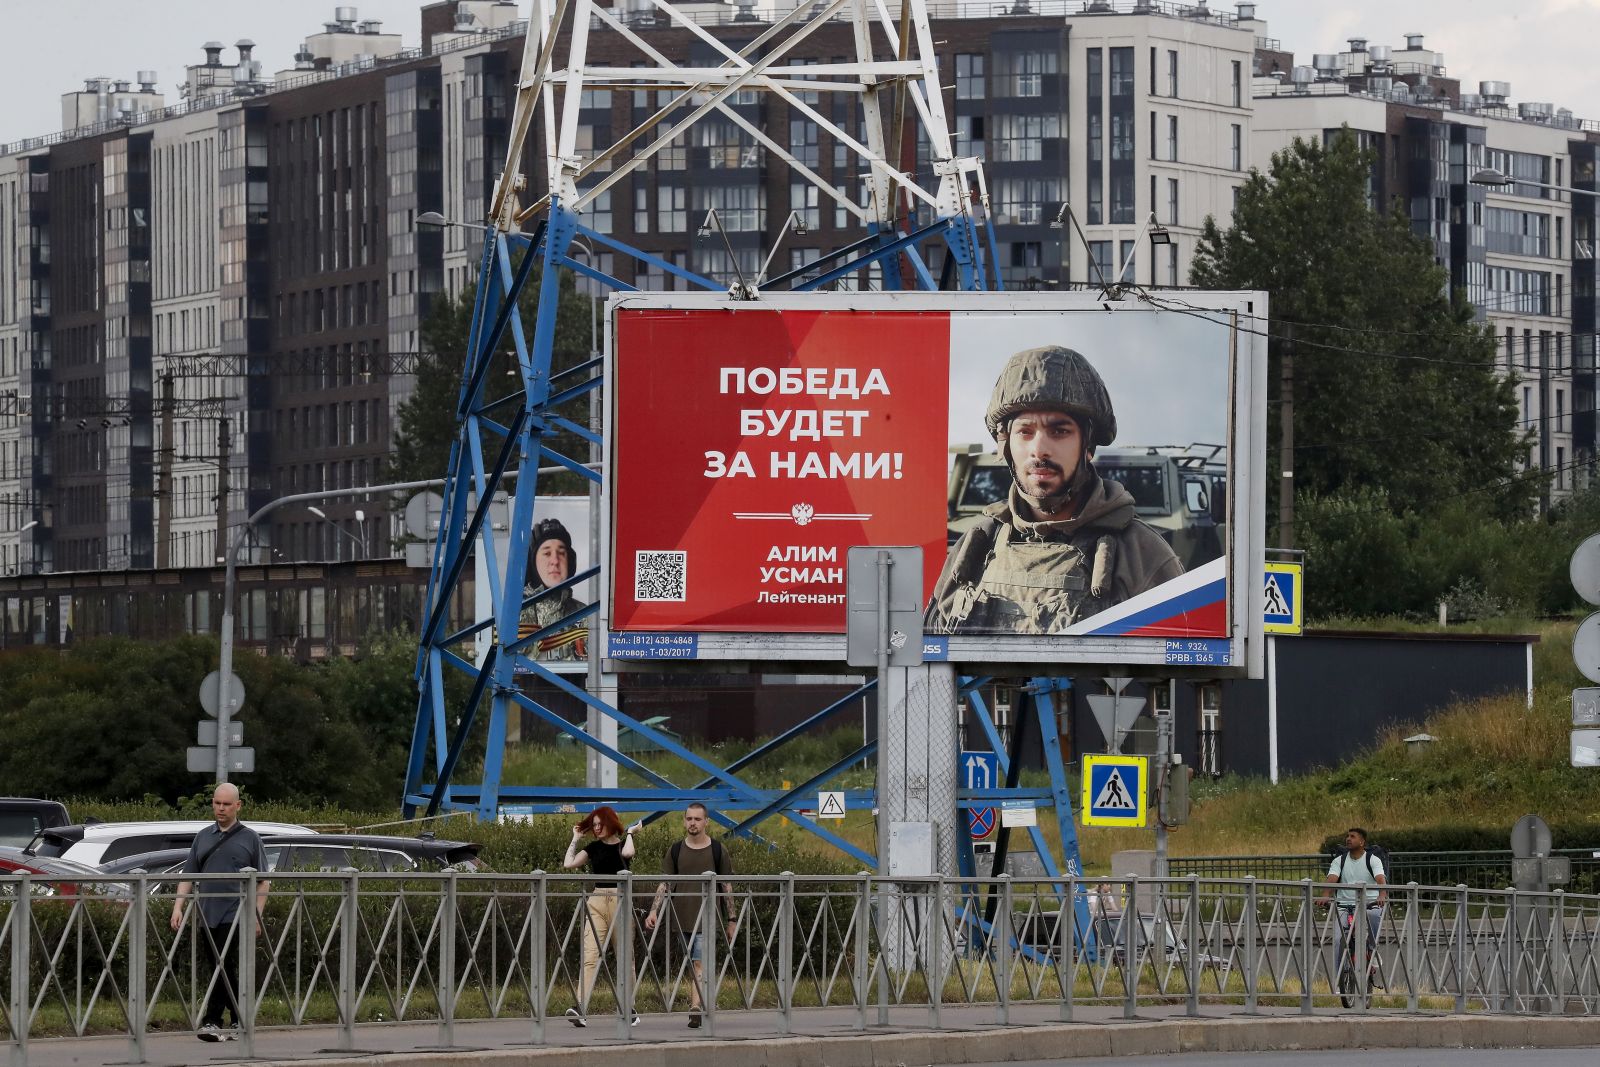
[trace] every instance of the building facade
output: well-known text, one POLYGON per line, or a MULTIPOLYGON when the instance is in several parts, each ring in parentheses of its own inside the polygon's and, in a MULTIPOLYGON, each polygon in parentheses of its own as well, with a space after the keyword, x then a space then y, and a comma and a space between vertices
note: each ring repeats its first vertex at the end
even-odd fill
POLYGON ((1266 169, 1273 154, 1297 138, 1328 139, 1347 127, 1376 156, 1368 197, 1374 209, 1406 212, 1415 232, 1433 242, 1436 261, 1450 271, 1450 285, 1495 333, 1500 371, 1515 378, 1521 422, 1531 441, 1525 467, 1550 473, 1540 504, 1548 506, 1594 483, 1595 447, 1594 197, 1562 193, 1549 186, 1582 189, 1583 160, 1594 160, 1600 125, 1544 103, 1509 104, 1507 83, 1483 80, 1477 93, 1461 92, 1459 81, 1447 77, 1442 56, 1424 47, 1423 35, 1409 35, 1403 50, 1352 38, 1344 52, 1313 55, 1313 64, 1255 80, 1255 166, 1266 169), (1498 187, 1480 184, 1488 170, 1514 180, 1498 187))

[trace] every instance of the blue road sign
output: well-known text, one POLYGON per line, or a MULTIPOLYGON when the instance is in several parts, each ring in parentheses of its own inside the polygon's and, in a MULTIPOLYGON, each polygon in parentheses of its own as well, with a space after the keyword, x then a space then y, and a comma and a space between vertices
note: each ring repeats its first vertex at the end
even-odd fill
POLYGON ((994 789, 1003 787, 1004 783, 999 774, 999 759, 997 753, 980 751, 963 751, 960 755, 960 765, 965 789, 994 789))
POLYGON ((969 827, 970 835, 974 840, 988 837, 995 829, 996 809, 991 806, 969 809, 969 827))
POLYGON ((1145 825, 1147 814, 1147 758, 1142 756, 1092 755, 1083 756, 1083 784, 1081 816, 1084 825, 1139 827, 1145 825))
POLYGON ((1303 569, 1300 563, 1268 562, 1266 566, 1265 581, 1265 595, 1263 611, 1264 632, 1270 634, 1299 635, 1303 629, 1303 569))

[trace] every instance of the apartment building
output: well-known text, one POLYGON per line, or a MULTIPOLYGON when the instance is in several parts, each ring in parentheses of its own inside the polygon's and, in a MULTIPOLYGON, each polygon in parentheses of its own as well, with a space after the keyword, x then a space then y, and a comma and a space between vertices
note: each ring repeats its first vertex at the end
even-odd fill
POLYGON ((1443 56, 1426 48, 1422 34, 1412 34, 1403 50, 1352 38, 1343 52, 1313 54, 1313 63, 1255 81, 1255 166, 1267 168, 1271 155, 1299 137, 1325 139, 1347 126, 1376 156, 1368 197, 1378 210, 1404 210, 1417 233, 1433 241, 1437 261, 1450 270, 1450 286, 1467 298, 1496 334, 1501 371, 1514 376, 1522 421, 1532 439, 1527 465, 1552 472, 1544 507, 1592 483, 1595 455, 1594 269, 1595 197, 1560 192, 1571 187, 1591 189, 1600 126, 1544 103, 1511 104, 1509 84, 1482 80, 1476 93, 1461 91, 1459 81, 1447 76, 1443 56), (1514 181, 1497 187, 1480 184, 1487 170, 1514 181))

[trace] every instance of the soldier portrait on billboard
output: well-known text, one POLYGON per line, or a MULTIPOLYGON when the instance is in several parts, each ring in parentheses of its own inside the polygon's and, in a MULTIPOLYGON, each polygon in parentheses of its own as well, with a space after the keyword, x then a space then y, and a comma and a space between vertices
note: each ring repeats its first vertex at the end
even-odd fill
MULTIPOLYGON (((548 518, 535 523, 530 542, 530 554, 525 582, 525 598, 555 587, 568 580, 576 571, 576 557, 571 535, 565 525, 557 519, 548 518)), ((519 637, 526 637, 557 622, 585 606, 568 588, 545 596, 523 609, 519 621, 519 637)), ((582 661, 587 659, 588 626, 581 623, 542 638, 537 642, 532 658, 544 662, 582 661)))
POLYGON ((1118 433, 1113 404, 1100 373, 1081 353, 1059 345, 1017 351, 998 374, 985 414, 985 424, 1011 479, 1004 498, 989 505, 950 549, 926 610, 926 628, 933 633, 1055 634, 1184 573, 1184 567, 1165 539, 1137 516, 1134 497, 1120 481, 1100 476, 1094 464, 1094 450, 1111 444, 1118 433))

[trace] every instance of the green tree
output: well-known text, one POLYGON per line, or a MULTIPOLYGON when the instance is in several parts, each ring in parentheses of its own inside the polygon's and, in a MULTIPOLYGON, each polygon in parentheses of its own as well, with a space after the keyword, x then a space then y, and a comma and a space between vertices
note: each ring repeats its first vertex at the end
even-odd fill
MULTIPOLYGON (((451 447, 459 431, 457 411, 477 289, 470 285, 457 298, 441 293, 419 331, 420 354, 413 393, 397 409, 393 452, 388 473, 393 481, 437 479, 447 473, 451 447)), ((553 375, 573 367, 589 358, 594 324, 590 297, 578 291, 572 271, 561 271, 553 350, 553 375)), ((514 343, 509 325, 496 351, 495 360, 485 378, 485 399, 503 403, 507 418, 521 397, 521 380, 515 369, 514 343)), ((518 314, 531 347, 540 287, 540 271, 535 268, 518 299, 518 314)), ((585 493, 588 483, 579 475, 560 471, 540 478, 540 493, 585 493)), ((566 456, 585 462, 589 444, 576 434, 561 430, 545 443, 566 456)), ((570 402, 557 411, 582 426, 588 423, 588 399, 586 395, 570 402)), ((557 388, 568 388, 582 379, 576 374, 557 382, 557 388)), ((498 447, 499 441, 486 436, 485 447, 498 447)))
MULTIPOLYGON (((1347 130, 1325 145, 1299 140, 1273 157, 1268 173, 1253 172, 1242 188, 1230 228, 1207 218, 1191 272, 1191 283, 1205 288, 1266 290, 1271 297, 1270 401, 1278 401, 1280 361, 1288 344, 1294 344, 1295 486, 1299 495, 1328 497, 1361 487, 1381 489, 1391 509, 1426 509, 1471 492, 1483 514, 1510 520, 1528 515, 1538 482, 1516 474, 1529 444, 1516 425, 1515 383, 1495 373, 1493 332, 1472 321, 1472 306, 1448 293, 1448 272, 1434 261, 1432 244, 1412 232, 1405 210, 1376 213, 1366 199, 1373 158, 1347 130)), ((1269 450, 1277 455, 1280 403, 1269 403, 1269 450)))

